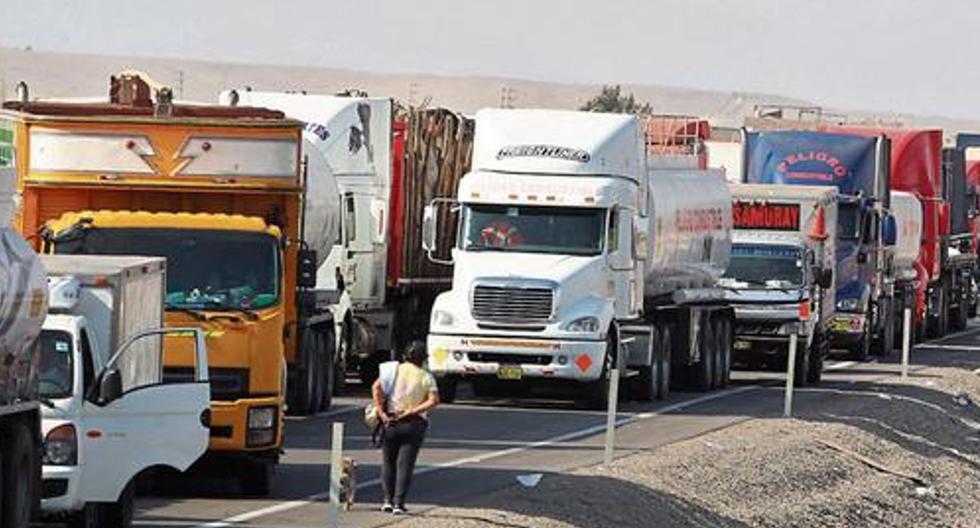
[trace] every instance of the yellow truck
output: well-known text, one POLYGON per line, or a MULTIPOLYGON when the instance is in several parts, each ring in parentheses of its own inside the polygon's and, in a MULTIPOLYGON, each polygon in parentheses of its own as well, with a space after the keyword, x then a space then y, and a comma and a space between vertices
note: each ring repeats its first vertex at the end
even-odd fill
MULTIPOLYGON (((201 466, 234 467, 244 494, 266 495, 273 466, 277 463, 283 444, 283 412, 288 391, 290 405, 308 413, 328 406, 341 367, 335 353, 344 316, 338 314, 344 284, 333 290, 315 289, 317 253, 304 242, 304 165, 301 156, 302 124, 275 111, 260 108, 177 104, 165 88, 155 90, 140 76, 126 75, 112 78, 108 103, 16 100, 5 103, 0 111, 0 139, 12 155, 21 203, 13 223, 40 252, 64 254, 119 254, 167 257, 166 326, 203 328, 207 336, 212 392, 209 452, 201 466)), ((173 339, 164 345, 165 376, 175 379, 193 376, 193 356, 185 340, 173 339)))

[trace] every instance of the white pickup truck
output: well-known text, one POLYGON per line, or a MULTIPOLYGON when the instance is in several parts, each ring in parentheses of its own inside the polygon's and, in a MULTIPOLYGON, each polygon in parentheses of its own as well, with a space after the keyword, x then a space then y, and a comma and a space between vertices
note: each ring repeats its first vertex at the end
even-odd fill
POLYGON ((43 255, 41 259, 48 273, 49 311, 41 335, 40 393, 43 398, 42 423, 44 454, 42 477, 42 513, 45 518, 66 521, 73 527, 127 527, 132 525, 134 483, 137 476, 148 469, 167 467, 185 471, 205 452, 208 444, 210 391, 205 337, 199 329, 162 328, 165 263, 164 258, 103 256, 43 255), (196 363, 194 379, 165 384, 162 375, 162 339, 175 339, 188 342, 180 351, 191 354, 196 363))

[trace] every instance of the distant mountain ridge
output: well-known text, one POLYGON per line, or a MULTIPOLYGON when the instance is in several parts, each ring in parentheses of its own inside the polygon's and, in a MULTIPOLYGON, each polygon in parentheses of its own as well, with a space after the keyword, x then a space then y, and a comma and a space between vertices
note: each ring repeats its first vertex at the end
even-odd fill
MULTIPOLYGON (((577 108, 601 89, 599 85, 567 84, 482 76, 453 76, 405 73, 380 73, 302 66, 284 66, 147 57, 133 57, 47 52, 0 48, 0 97, 12 98, 14 86, 21 80, 28 82, 31 97, 85 97, 106 95, 109 75, 127 69, 144 70, 159 82, 172 87, 179 99, 214 103, 221 89, 246 87, 265 90, 303 90, 313 93, 333 93, 352 88, 362 89, 372 95, 389 96, 407 103, 441 106, 465 113, 472 113, 483 107, 511 106, 516 107, 577 108)), ((702 116, 724 126, 741 126, 743 118, 753 116, 757 105, 817 106, 818 103, 771 94, 715 91, 666 86, 622 84, 624 91, 633 93, 638 101, 649 102, 656 113, 683 114, 702 116)), ((897 114, 880 114, 824 108, 829 113, 846 115, 853 119, 870 119, 918 127, 939 127, 949 131, 963 130, 980 131, 980 120, 897 114)))

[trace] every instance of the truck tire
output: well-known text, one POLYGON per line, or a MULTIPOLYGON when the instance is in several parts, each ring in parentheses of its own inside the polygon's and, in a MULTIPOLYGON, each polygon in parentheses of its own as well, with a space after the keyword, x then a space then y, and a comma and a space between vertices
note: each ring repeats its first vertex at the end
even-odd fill
POLYGON ((608 404, 610 384, 609 376, 612 368, 612 359, 618 345, 618 341, 614 328, 610 328, 607 333, 606 350, 601 371, 598 379, 590 383, 583 393, 584 397, 582 402, 587 409, 592 410, 605 410, 608 404))
POLYGON ((967 327, 968 321, 969 299, 968 284, 962 284, 959 290, 959 297, 958 306, 953 312, 950 324, 952 331, 964 331, 967 327))
POLYGON ((724 385, 725 370, 724 363, 724 351, 725 347, 724 328, 724 319, 720 317, 714 320, 713 327, 714 340, 713 371, 713 380, 712 385, 714 389, 721 389, 724 385))
POLYGON ((794 379, 794 385, 798 387, 805 386, 809 376, 808 371, 811 359, 811 347, 806 345, 805 343, 800 343, 798 338, 798 345, 795 358, 794 379))
POLYGON ((851 358, 857 361, 867 361, 870 354, 871 343, 870 324, 867 324, 859 342, 850 348, 851 358))
POLYGON ((100 516, 100 509, 98 505, 94 503, 86 503, 82 510, 73 514, 66 522, 67 528, 99 528, 103 525, 100 516))
POLYGON ((334 379, 335 380, 333 394, 335 396, 343 395, 346 391, 347 387, 346 381, 347 367, 351 349, 351 326, 349 322, 345 322, 341 328, 341 334, 339 342, 339 348, 336 355, 334 379))
POLYGON ((895 304, 892 300, 883 299, 879 311, 879 317, 884 317, 884 323, 881 328, 875 341, 875 355, 882 357, 887 357, 893 354, 895 346, 895 331, 896 323, 895 304))
POLYGON ((298 367, 294 384, 288 386, 287 396, 289 397, 288 408, 292 415, 307 415, 315 412, 314 407, 318 377, 316 346, 314 332, 309 328, 305 328, 300 335, 301 363, 298 367))
POLYGON ((359 358, 358 367, 358 372, 363 387, 370 387, 379 376, 379 365, 382 360, 377 351, 376 346, 377 341, 373 326, 362 319, 355 318, 351 335, 352 354, 359 358))
POLYGON ((811 345, 812 350, 810 352, 806 380, 808 384, 816 384, 820 383, 824 366, 824 362, 827 352, 826 341, 821 333, 817 332, 811 345))
POLYGON ((943 276, 936 291, 936 299, 935 304, 938 312, 929 318, 929 324, 927 328, 927 337, 932 339, 944 337, 948 331, 948 325, 949 321, 948 312, 949 308, 948 295, 948 279, 943 276))
POLYGON ((135 493, 133 481, 124 488, 117 502, 101 504, 98 507, 98 511, 99 526, 106 528, 129 528, 132 526, 134 514, 134 497, 135 493))
POLYGON ((661 329, 661 353, 659 358, 660 364, 658 371, 661 378, 658 387, 657 399, 664 400, 669 396, 670 388, 672 357, 672 338, 669 325, 664 324, 661 329))
POLYGON ((1 451, 3 472, 0 505, 2 505, 2 518, 0 524, 3 528, 27 528, 34 506, 35 480, 39 477, 35 460, 35 448, 31 433, 24 424, 13 424, 8 438, 2 439, 1 451))
POLYGON ((729 386, 731 374, 732 339, 731 332, 731 321, 727 317, 720 319, 718 341, 719 344, 718 353, 720 359, 719 363, 720 374, 716 388, 724 388, 729 386))
POLYGON ((247 462, 242 465, 239 475, 239 485, 241 493, 248 497, 264 497, 268 495, 270 491, 270 485, 272 473, 272 464, 263 462, 247 462))
POLYGON ((651 360, 649 365, 642 366, 638 369, 639 375, 634 378, 632 385, 633 393, 638 401, 647 402, 653 401, 659 393, 659 385, 661 381, 661 377, 659 369, 662 368, 662 354, 660 333, 656 327, 654 327, 651 334, 651 360))
POLYGON ((441 403, 452 403, 456 400, 458 385, 458 378, 455 376, 450 375, 436 378, 436 381, 441 403))
POLYGON ((325 332, 317 334, 318 338, 318 354, 321 364, 321 387, 318 402, 318 406, 320 410, 326 410, 331 407, 333 395, 335 394, 337 378, 336 379, 337 370, 335 350, 335 335, 333 329, 331 328, 325 332))
POLYGON ((700 391, 705 392, 712 390, 714 382, 714 362, 716 344, 713 330, 710 320, 706 320, 706 324, 702 325, 701 335, 699 340, 700 354, 700 361, 693 366, 695 382, 696 386, 700 391))

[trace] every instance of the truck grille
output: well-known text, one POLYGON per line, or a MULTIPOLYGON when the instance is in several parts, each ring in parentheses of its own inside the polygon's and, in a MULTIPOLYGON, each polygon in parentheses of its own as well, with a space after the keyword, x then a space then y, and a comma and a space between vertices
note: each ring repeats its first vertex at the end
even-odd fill
POLYGON ((737 322, 735 329, 735 335, 777 335, 782 325, 782 322, 737 322))
MULTIPOLYGON (((232 401, 249 396, 249 369, 235 368, 209 368, 209 378, 212 401, 232 401)), ((164 383, 184 383, 194 381, 194 369, 179 367, 166 367, 164 371, 164 383)))
POLYGON ((539 325, 548 321, 552 316, 553 290, 549 288, 527 288, 478 285, 474 290, 472 301, 472 316, 479 321, 486 321, 519 325, 539 325))
POLYGON ((502 353, 480 352, 470 352, 467 357, 474 362, 485 363, 512 364, 523 364, 546 365, 552 364, 553 356, 542 354, 514 354, 502 353))

